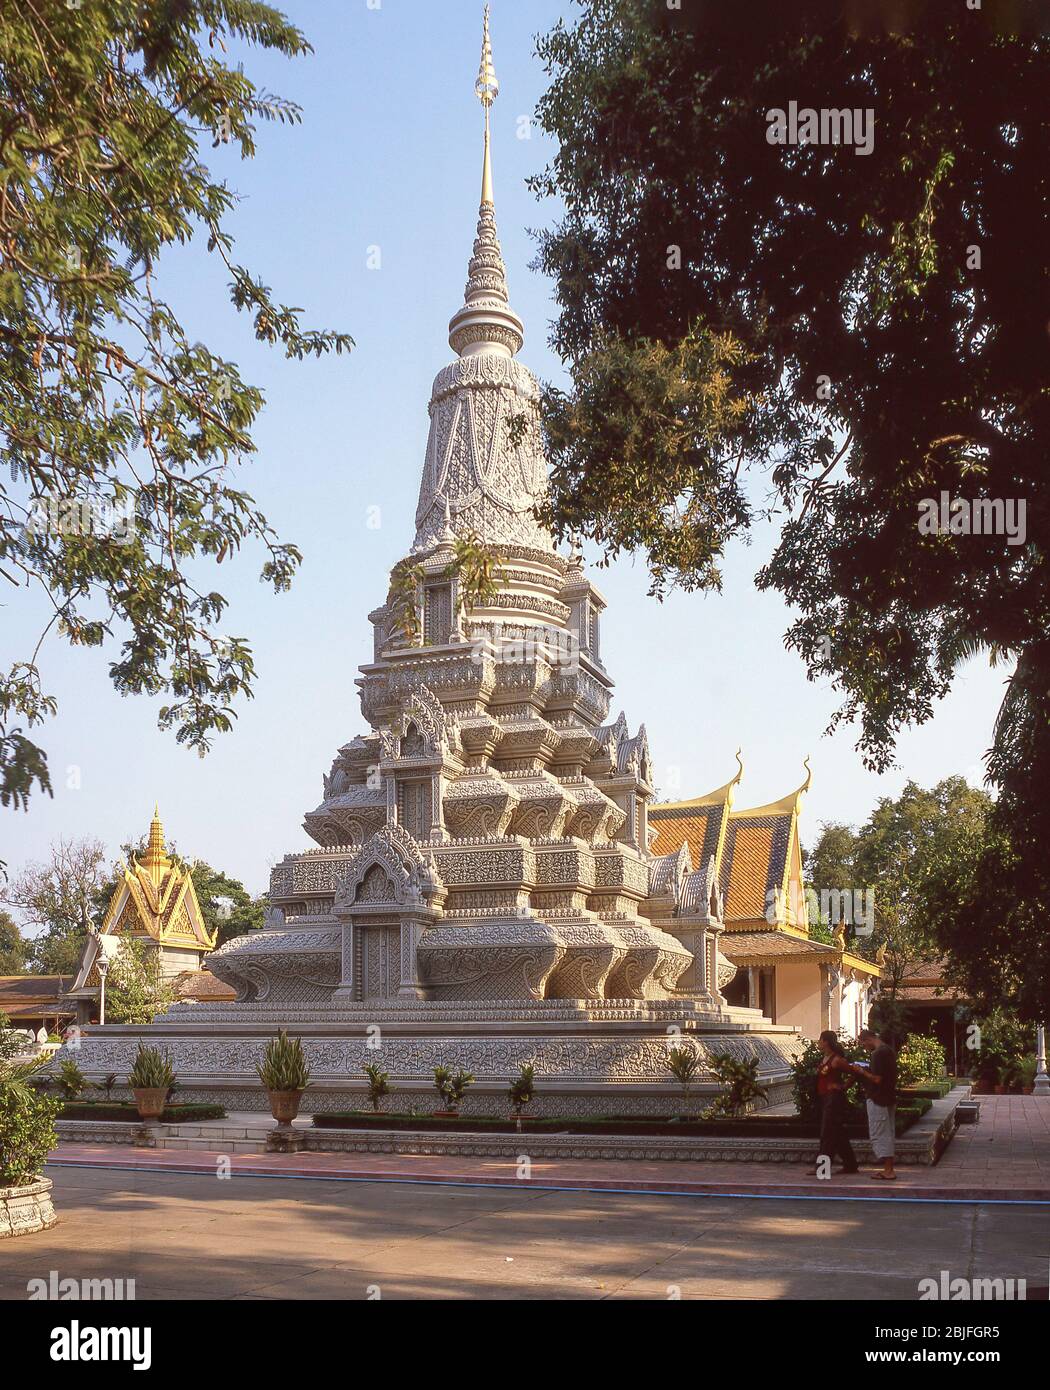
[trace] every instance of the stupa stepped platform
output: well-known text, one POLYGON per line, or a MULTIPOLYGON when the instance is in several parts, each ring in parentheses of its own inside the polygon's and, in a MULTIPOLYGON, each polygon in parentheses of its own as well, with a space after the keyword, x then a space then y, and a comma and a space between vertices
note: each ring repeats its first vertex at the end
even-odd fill
MULTIPOLYGON (((215 1101, 230 1110, 268 1110, 268 1103, 255 1069, 278 1026, 301 1038, 313 1080, 302 1101, 306 1113, 366 1107, 363 1067, 374 1061, 390 1074, 393 1089, 388 1108, 434 1110, 433 1068, 440 1065, 468 1070, 476 1077, 462 1104, 464 1113, 509 1114, 507 1087, 526 1062, 534 1065, 537 1091, 530 1115, 671 1115, 681 1109, 681 1091, 667 1068, 668 1049, 686 1040, 703 1055, 727 1051, 745 1060, 756 1056, 773 1104, 790 1098, 790 1063, 801 1043, 794 1029, 773 1025, 754 1009, 712 1011, 702 1000, 539 1000, 524 1006, 515 1001, 463 1002, 395 1000, 326 1006, 179 1004, 149 1026, 110 1026, 84 1032, 76 1059, 89 1080, 126 1075, 141 1041, 167 1052, 178 1074, 180 1101, 215 1101)), ((702 1070, 693 1097, 716 1089, 702 1070)))

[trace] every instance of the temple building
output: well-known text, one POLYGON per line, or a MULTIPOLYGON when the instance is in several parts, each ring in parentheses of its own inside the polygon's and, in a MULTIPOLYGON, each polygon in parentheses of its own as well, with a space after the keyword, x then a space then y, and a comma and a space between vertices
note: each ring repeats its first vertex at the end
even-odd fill
MULTIPOLYGON (((653 765, 645 725, 611 713, 613 680, 603 661, 600 630, 606 605, 575 546, 562 555, 536 515, 547 485, 536 379, 519 360, 525 328, 511 305, 495 214, 488 114, 498 92, 486 18, 481 67, 475 87, 485 115, 481 202, 463 301, 448 323, 453 360, 434 379, 414 534, 370 614, 371 650, 357 682, 365 730, 339 745, 302 824, 314 847, 290 853, 272 870, 265 927, 228 942, 208 957, 208 969, 237 993, 234 1002, 177 1003, 148 1027, 121 1025, 86 1031, 77 1060, 86 1074, 125 1073, 141 1041, 169 1052, 185 1099, 214 1099, 236 1110, 265 1106, 256 1068, 267 1041, 279 1026, 300 1037, 313 1075, 303 1106, 323 1111, 361 1102, 367 1062, 383 1066, 398 1110, 432 1107, 434 1067, 464 1068, 475 1077, 463 1108, 505 1114, 508 1083, 526 1063, 535 1067, 535 1114, 668 1114, 679 1104, 667 1058, 676 1045, 756 1062, 772 1103, 788 1098, 799 1031, 723 994, 738 970, 724 952, 726 887, 705 841, 696 852, 653 852, 653 765)), ((717 1083, 703 1066, 695 1091, 711 1095, 717 1083)), ((744 823, 731 818, 723 839, 734 842, 744 823)), ((137 890, 137 867, 116 922, 137 890)), ((151 880, 156 912, 162 883, 151 880)))
POLYGON ((113 959, 123 939, 131 938, 145 942, 158 953, 161 975, 187 985, 180 993, 194 995, 189 983, 200 971, 204 955, 214 949, 216 938, 204 922, 190 872, 171 859, 166 852, 159 808, 155 809, 145 853, 139 858, 133 856, 124 868, 99 930, 88 937, 65 1000, 76 1009, 76 1022, 87 1023, 97 1018, 100 992, 100 958, 113 959))
POLYGON ((744 770, 738 754, 738 774, 712 793, 685 801, 657 803, 648 809, 652 852, 666 860, 673 857, 687 865, 707 863, 725 903, 721 950, 737 971, 723 992, 730 1003, 756 1008, 771 1020, 796 1026, 807 1037, 814 1038, 826 1028, 854 1038, 865 1023, 879 985, 881 966, 848 950, 844 923, 837 928, 834 945, 810 937, 809 898, 804 886, 799 824, 802 798, 812 782, 808 769, 804 785, 778 801, 752 809, 735 809, 733 800, 744 770))

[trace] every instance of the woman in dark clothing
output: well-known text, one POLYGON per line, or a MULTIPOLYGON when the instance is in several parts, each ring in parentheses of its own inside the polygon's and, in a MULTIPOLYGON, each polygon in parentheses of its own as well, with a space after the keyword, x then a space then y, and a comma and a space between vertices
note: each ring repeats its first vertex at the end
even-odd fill
POLYGON ((846 1090, 854 1069, 847 1059, 835 1032, 828 1030, 821 1033, 817 1043, 823 1058, 817 1073, 817 1091, 821 1112, 820 1146, 814 1175, 824 1176, 820 1159, 827 1157, 830 1176, 830 1166, 836 1155, 841 1156, 844 1174, 858 1172, 858 1165, 846 1133, 845 1124, 847 1105, 846 1090))

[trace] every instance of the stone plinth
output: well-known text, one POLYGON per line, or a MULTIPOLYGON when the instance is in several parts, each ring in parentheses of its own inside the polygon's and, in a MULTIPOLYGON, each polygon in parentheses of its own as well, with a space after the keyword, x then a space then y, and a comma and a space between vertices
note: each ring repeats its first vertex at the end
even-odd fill
POLYGON ((52 1184, 51 1180, 41 1177, 28 1184, 16 1187, 0 1187, 0 1239, 25 1235, 49 1228, 56 1224, 57 1218, 51 1199, 52 1184))

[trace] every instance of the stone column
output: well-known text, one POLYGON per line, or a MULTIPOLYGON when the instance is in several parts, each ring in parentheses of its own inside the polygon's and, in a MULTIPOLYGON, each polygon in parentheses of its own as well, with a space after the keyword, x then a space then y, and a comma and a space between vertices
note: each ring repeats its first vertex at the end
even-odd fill
POLYGON ((417 947, 425 924, 415 917, 403 916, 400 925, 400 981, 399 996, 420 999, 425 998, 425 991, 419 976, 418 955, 417 947))
POLYGON ((1050 1097, 1050 1078, 1047 1073, 1045 1039, 1045 1025, 1039 1024, 1036 1031, 1036 1072, 1033 1087, 1033 1094, 1039 1096, 1050 1097))
POLYGON ((757 967, 751 966, 748 969, 748 1007, 756 1009, 760 1007, 760 1001, 759 972, 757 967))
POLYGON ((342 1002, 354 1002, 354 979, 353 964, 355 939, 353 920, 344 920, 342 924, 341 957, 341 975, 340 984, 333 996, 334 1000, 342 1002))

